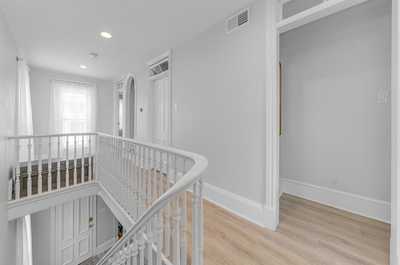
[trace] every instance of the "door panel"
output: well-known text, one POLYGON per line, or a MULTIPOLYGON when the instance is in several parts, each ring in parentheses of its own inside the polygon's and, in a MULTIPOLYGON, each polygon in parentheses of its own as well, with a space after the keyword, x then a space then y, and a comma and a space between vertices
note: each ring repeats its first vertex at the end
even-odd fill
POLYGON ((92 199, 90 197, 86 197, 62 204, 56 207, 56 247, 57 245, 56 261, 57 265, 76 265, 92 256, 92 229, 90 228, 89 219, 91 216, 91 203, 92 199))
POLYGON ((76 257, 79 263, 90 257, 91 257, 91 246, 89 221, 90 215, 90 197, 79 199, 75 201, 76 219, 76 226, 75 249, 76 257))
POLYGON ((57 256, 58 264, 65 265, 74 265, 74 206, 73 202, 69 202, 57 207, 57 223, 59 228, 58 231, 60 231, 59 240, 59 246, 60 248, 57 256))
POLYGON ((153 141, 158 144, 167 145, 169 142, 169 118, 170 120, 169 113, 170 98, 169 91, 169 77, 167 76, 160 79, 154 80, 153 95, 153 141))

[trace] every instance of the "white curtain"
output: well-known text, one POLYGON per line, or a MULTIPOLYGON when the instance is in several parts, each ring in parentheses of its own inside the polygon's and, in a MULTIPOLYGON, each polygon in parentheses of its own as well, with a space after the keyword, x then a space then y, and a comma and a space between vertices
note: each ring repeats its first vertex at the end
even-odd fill
POLYGON ((30 82, 29 73, 29 69, 27 65, 24 60, 18 58, 18 119, 18 123, 17 134, 22 135, 33 135, 32 109, 31 102, 30 82))
MULTIPOLYGON (((33 122, 32 117, 31 94, 30 87, 29 68, 24 60, 18 58, 17 67, 17 135, 33 135, 33 122)), ((30 214, 17 220, 17 265, 32 265, 32 249, 31 226, 30 214)), ((27 161, 28 157, 28 140, 21 140, 19 144, 20 145, 19 154, 19 161, 27 161)), ((33 160, 34 148, 32 144, 31 151, 31 157, 33 160)))
POLYGON ((32 216, 28 215, 27 216, 17 219, 17 230, 16 232, 17 236, 16 245, 17 243, 16 250, 17 250, 16 265, 32 265, 32 240, 31 221, 31 217, 32 216))
POLYGON ((125 79, 125 81, 123 85, 123 120, 122 126, 123 132, 123 136, 129 138, 134 138, 134 131, 135 109, 135 89, 134 78, 132 75, 128 75, 125 79))
MULTIPOLYGON (((29 68, 26 63, 23 59, 18 59, 17 68, 17 135, 33 135, 32 107, 31 102, 30 80, 29 75, 29 68)), ((28 157, 28 140, 21 140, 20 144, 19 155, 19 161, 27 161, 28 157)), ((31 156, 33 159, 34 149, 32 144, 31 151, 31 156)))
POLYGON ((94 132, 96 128, 96 87, 92 84, 66 81, 53 80, 51 85, 50 106, 50 122, 49 126, 50 132, 55 134, 62 133, 73 133, 94 132))

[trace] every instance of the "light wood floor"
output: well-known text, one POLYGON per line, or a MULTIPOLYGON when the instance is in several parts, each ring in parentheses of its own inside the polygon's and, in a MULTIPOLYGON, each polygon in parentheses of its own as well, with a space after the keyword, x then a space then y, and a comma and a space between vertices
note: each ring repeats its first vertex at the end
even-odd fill
POLYGON ((316 265, 369 265, 375 264, 380 265, 389 264, 389 248, 390 226, 386 224, 302 199, 284 194, 281 198, 280 205, 280 225, 277 232, 268 231, 257 226, 232 214, 209 202, 205 201, 204 206, 204 225, 205 229, 204 246, 204 265, 211 265, 316 265))

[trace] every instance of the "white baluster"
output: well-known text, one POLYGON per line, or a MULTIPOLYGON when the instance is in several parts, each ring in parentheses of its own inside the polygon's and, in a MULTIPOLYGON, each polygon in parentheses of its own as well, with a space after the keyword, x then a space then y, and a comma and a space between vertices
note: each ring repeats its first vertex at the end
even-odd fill
POLYGON ((135 209, 136 214, 136 218, 138 218, 140 215, 140 206, 139 208, 140 202, 140 197, 139 178, 139 165, 138 167, 140 156, 139 149, 138 145, 134 145, 134 148, 135 152, 133 164, 134 164, 134 188, 135 192, 134 199, 134 203, 136 210, 135 209))
POLYGON ((66 187, 69 187, 70 185, 69 167, 69 136, 66 136, 66 162, 65 166, 66 170, 65 176, 66 180, 66 187))
MULTIPOLYGON (((166 206, 166 213, 165 232, 165 241, 166 239, 165 246, 165 251, 168 257, 170 256, 170 250, 171 252, 170 245, 170 241, 171 235, 170 231, 171 231, 170 227, 171 209, 171 203, 169 202, 166 206)), ((165 192, 169 189, 170 183, 170 154, 168 151, 166 154, 166 175, 164 179, 165 179, 165 192)))
POLYGON ((138 263, 138 247, 137 243, 135 239, 132 239, 132 242, 130 244, 131 249, 132 265, 137 265, 138 263))
POLYGON ((145 246, 144 242, 143 231, 140 231, 138 234, 138 240, 139 256, 139 265, 144 265, 144 250, 145 246))
MULTIPOLYGON (((163 173, 163 167, 164 163, 163 158, 163 154, 160 150, 160 175, 159 173, 160 179, 160 193, 158 197, 158 198, 164 194, 165 192, 165 179, 163 173)), ((164 207, 161 211, 161 223, 163 231, 162 234, 162 248, 165 252, 166 235, 165 231, 166 223, 166 210, 164 207)))
POLYGON ((89 181, 93 180, 92 175, 92 143, 91 139, 92 137, 90 134, 88 137, 88 179, 89 181))
POLYGON ((27 174, 27 195, 28 197, 32 195, 32 156, 32 138, 28 138, 28 157, 27 174))
POLYGON ((10 201, 12 200, 13 182, 14 184, 13 178, 10 178, 8 184, 8 200, 10 201))
POLYGON ((162 246, 162 216, 161 218, 162 213, 161 212, 157 214, 155 218, 156 228, 155 227, 156 233, 156 247, 157 251, 156 256, 156 265, 161 265, 162 246))
POLYGON ((124 265, 124 254, 122 250, 121 249, 118 253, 118 264, 123 265, 124 265))
POLYGON ((145 164, 146 175, 145 173, 147 186, 146 191, 146 201, 147 205, 146 208, 149 208, 151 205, 151 183, 150 172, 151 174, 150 167, 150 148, 146 148, 145 159, 146 163, 145 164))
POLYGON ((181 260, 180 253, 181 249, 180 248, 180 229, 181 215, 181 211, 179 203, 179 197, 174 201, 174 205, 173 209, 174 213, 173 219, 172 238, 172 248, 171 246, 172 252, 172 260, 174 265, 180 265, 180 258, 181 260))
MULTIPOLYGON (((180 265, 180 259, 181 261, 180 253, 181 249, 180 248, 180 243, 181 238, 180 233, 180 228, 182 209, 180 204, 181 196, 179 196, 174 200, 173 204, 173 208, 174 214, 173 218, 172 239, 172 252, 173 250, 172 257, 173 263, 176 265, 180 265)), ((177 156, 173 154, 172 160, 173 160, 174 184, 177 182, 177 156)))
POLYGON ((48 167, 48 190, 46 191, 50 192, 52 189, 52 153, 51 140, 51 136, 49 136, 48 139, 48 159, 47 163, 48 167))
MULTIPOLYGON (((99 156, 102 154, 108 157, 110 157, 110 152, 104 153, 106 150, 103 151, 103 153, 101 153, 100 146, 100 136, 96 135, 95 136, 95 147, 93 159, 93 163, 92 168, 93 166, 92 178, 93 180, 98 177, 97 172, 98 174, 99 167, 100 165, 97 160, 97 156, 99 156)), ((110 162, 109 158, 107 161, 107 164, 111 163, 110 162)), ((104 164, 101 164, 101 166, 104 166, 104 164)), ((108 147, 109 149, 109 146, 108 147)))
POLYGON ((153 189, 152 202, 154 202, 157 198, 157 174, 156 169, 157 165, 156 160, 156 153, 155 149, 152 149, 152 167, 151 172, 152 170, 152 175, 151 180, 153 189))
POLYGON ((127 265, 131 265, 131 259, 129 247, 128 245, 125 245, 123 249, 123 252, 124 258, 126 261, 125 265, 126 264, 127 265))
POLYGON ((84 135, 82 135, 81 138, 82 142, 81 143, 81 183, 84 183, 85 181, 85 160, 84 143, 84 135))
POLYGON ((15 168, 16 174, 15 194, 15 198, 17 201, 20 197, 21 187, 21 178, 20 161, 20 140, 18 139, 16 139, 16 144, 15 148, 16 156, 16 164, 15 168))
POLYGON ((203 212, 202 195, 202 181, 197 181, 193 186, 193 199, 192 212, 193 210, 192 217, 192 242, 192 265, 202 265, 203 263, 203 219, 202 210, 203 212))
MULTIPOLYGON (((187 196, 186 192, 183 192, 182 197, 182 203, 181 205, 182 213, 180 225, 180 238, 181 244, 180 242, 181 250, 181 265, 186 265, 187 261, 187 242, 186 238, 187 218, 187 196)), ((182 174, 185 175, 186 173, 186 160, 187 159, 183 158, 182 170, 182 174)))
POLYGON ((124 195, 125 200, 125 204, 127 208, 130 208, 130 204, 129 195, 130 192, 128 184, 128 169, 127 171, 128 165, 128 160, 127 160, 129 149, 128 151, 128 146, 126 142, 122 142, 122 160, 123 164, 122 171, 123 171, 121 176, 123 180, 125 193, 124 195))
POLYGON ((73 181, 73 185, 77 185, 77 137, 78 136, 74 135, 74 154, 73 159, 74 157, 73 165, 74 169, 73 167, 73 176, 74 180, 73 181))
POLYGON ((61 182, 60 165, 61 161, 60 146, 60 136, 58 136, 57 139, 57 190, 60 190, 61 188, 61 182))
POLYGON ((153 246, 154 236, 152 231, 153 227, 152 228, 153 220, 152 218, 147 225, 146 230, 147 240, 148 238, 147 245, 147 251, 146 256, 147 264, 153 264, 153 246))
POLYGON ((145 184, 144 171, 145 173, 144 164, 145 157, 144 150, 144 146, 141 146, 141 153, 140 158, 141 156, 140 163, 140 177, 141 181, 140 190, 140 197, 141 199, 140 204, 141 210, 141 214, 142 216, 145 210, 145 201, 146 197, 145 190, 146 189, 145 184))
POLYGON ((132 143, 129 143, 128 148, 128 165, 127 163, 128 170, 128 183, 130 199, 130 206, 131 204, 130 210, 133 215, 135 212, 135 205, 131 202, 135 200, 134 192, 135 194, 134 183, 133 175, 134 173, 134 168, 133 164, 134 152, 133 147, 134 147, 132 143))
POLYGON ((40 138, 37 138, 38 144, 38 149, 37 154, 38 152, 38 194, 41 194, 42 192, 43 179, 42 172, 42 138, 38 137, 40 138))
POLYGON ((186 236, 187 216, 187 201, 186 192, 184 192, 181 197, 182 197, 181 206, 181 212, 180 231, 180 240, 181 256, 180 261, 181 259, 181 265, 186 265, 187 261, 187 243, 186 236))

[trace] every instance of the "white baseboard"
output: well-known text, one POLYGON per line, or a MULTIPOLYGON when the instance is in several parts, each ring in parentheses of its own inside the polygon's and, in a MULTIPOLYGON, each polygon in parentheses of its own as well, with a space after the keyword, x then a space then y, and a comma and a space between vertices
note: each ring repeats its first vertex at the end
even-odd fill
POLYGON ((320 203, 367 217, 388 223, 390 223, 390 203, 365 197, 358 195, 323 187, 297 181, 280 177, 280 193, 286 193, 320 203))
POLYGON ((209 201, 231 212, 236 215, 241 217, 257 225, 268 228, 274 230, 276 229, 276 225, 274 225, 273 210, 265 209, 262 204, 248 199, 228 191, 209 184, 204 182, 204 198, 209 201))

